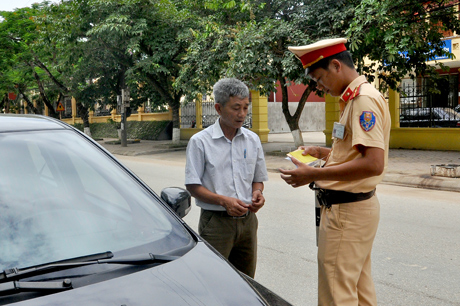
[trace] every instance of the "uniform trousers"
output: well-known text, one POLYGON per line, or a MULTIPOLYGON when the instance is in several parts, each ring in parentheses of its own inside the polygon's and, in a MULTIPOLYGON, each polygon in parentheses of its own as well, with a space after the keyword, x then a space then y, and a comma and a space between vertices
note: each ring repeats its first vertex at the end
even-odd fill
POLYGON ((258 220, 255 213, 249 212, 247 216, 243 218, 234 218, 226 214, 226 212, 218 212, 202 209, 201 211, 198 229, 199 235, 210 244, 240 271, 253 278, 255 275, 257 256, 257 236, 258 220))
POLYGON ((377 231, 380 215, 380 203, 375 195, 369 199, 363 201, 333 205, 330 209, 322 205, 318 244, 318 306, 358 306, 377 305, 376 295, 371 273, 371 254, 373 242, 377 231))

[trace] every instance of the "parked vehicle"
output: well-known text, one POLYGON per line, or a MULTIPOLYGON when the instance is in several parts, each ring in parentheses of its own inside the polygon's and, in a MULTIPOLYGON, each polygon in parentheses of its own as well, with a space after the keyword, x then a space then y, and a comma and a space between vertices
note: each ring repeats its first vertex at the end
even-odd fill
POLYGON ((460 104, 455 107, 454 106, 454 110, 458 113, 460 113, 460 104))
POLYGON ((460 116, 457 112, 450 108, 444 107, 434 107, 432 108, 417 108, 405 109, 401 111, 400 120, 400 127, 460 127, 460 116))
POLYGON ((186 305, 291 305, 284 300, 249 277, 239 272, 193 231, 181 218, 187 214, 191 206, 190 195, 185 189, 174 187, 164 189, 159 196, 113 156, 93 140, 71 126, 49 117, 28 115, 0 115, 0 305, 12 304, 19 305, 159 305, 175 306, 186 305))

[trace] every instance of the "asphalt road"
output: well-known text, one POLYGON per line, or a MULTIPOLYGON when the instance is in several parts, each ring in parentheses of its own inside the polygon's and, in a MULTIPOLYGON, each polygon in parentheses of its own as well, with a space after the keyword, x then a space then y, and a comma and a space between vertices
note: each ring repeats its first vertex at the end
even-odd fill
MULTIPOLYGON (((459 281, 460 269, 460 226, 458 219, 460 212, 460 202, 456 192, 437 191, 388 185, 379 185, 377 190, 381 205, 381 220, 373 251, 373 273, 378 296, 379 305, 397 306, 418 305, 429 306, 460 305, 459 281)), ((258 265, 255 279, 295 305, 306 306, 316 305, 317 273, 313 201, 313 194, 308 188, 304 187, 294 189, 284 183, 277 173, 269 173, 269 179, 265 188, 266 206, 258 213, 259 221, 259 244, 258 265)), ((164 187, 175 186, 183 187, 184 177, 184 166, 183 153, 177 152, 137 157, 116 156, 159 194, 164 187)), ((197 229, 199 210, 195 205, 184 219, 193 229, 197 229)))

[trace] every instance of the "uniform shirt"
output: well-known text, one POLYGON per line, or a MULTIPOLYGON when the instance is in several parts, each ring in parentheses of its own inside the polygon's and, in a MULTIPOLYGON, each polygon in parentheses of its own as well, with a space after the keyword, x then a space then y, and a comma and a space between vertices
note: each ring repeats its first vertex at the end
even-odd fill
MULTIPOLYGON (((185 184, 198 184, 203 186, 214 193, 240 199, 247 204, 252 204, 252 183, 267 181, 268 177, 263 150, 260 140, 257 134, 245 128, 240 128, 232 141, 228 140, 224 135, 219 123, 219 118, 214 124, 202 131, 192 136, 187 146, 186 155, 185 184)), ((225 208, 219 205, 211 204, 195 199, 195 203, 202 208, 208 210, 221 211, 225 211, 225 208)))
POLYGON ((346 103, 344 110, 339 123, 345 126, 345 131, 343 139, 334 138, 331 152, 326 163, 325 167, 336 166, 363 156, 356 148, 357 145, 362 145, 366 147, 376 147, 384 150, 384 172, 380 175, 358 180, 348 181, 317 181, 315 182, 320 188, 345 191, 357 193, 371 191, 381 182, 387 168, 388 160, 389 139, 391 122, 388 103, 377 89, 366 81, 365 76, 360 76, 353 81, 349 85, 341 96, 341 100, 346 103))

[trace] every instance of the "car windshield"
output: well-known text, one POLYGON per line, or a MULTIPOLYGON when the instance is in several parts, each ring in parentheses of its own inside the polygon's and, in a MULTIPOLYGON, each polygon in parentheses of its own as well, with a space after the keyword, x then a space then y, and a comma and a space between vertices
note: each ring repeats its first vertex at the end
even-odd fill
POLYGON ((83 137, 70 130, 0 133, 0 271, 14 267, 24 267, 76 257, 108 251, 122 255, 145 253, 165 254, 180 250, 184 253, 193 243, 191 236, 175 217, 164 208, 154 196, 117 163, 83 137))

